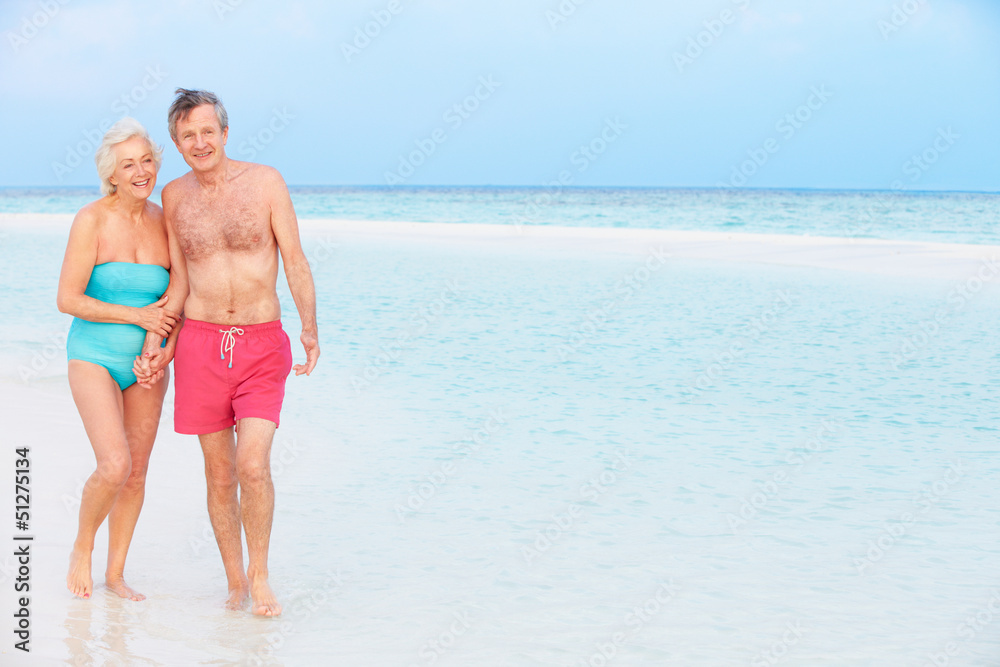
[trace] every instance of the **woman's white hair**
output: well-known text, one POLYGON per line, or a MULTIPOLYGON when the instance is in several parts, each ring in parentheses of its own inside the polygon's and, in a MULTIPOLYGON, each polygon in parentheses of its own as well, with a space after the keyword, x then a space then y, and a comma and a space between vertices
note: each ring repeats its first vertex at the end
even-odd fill
POLYGON ((117 163, 115 151, 115 146, 134 137, 140 137, 146 141, 150 148, 158 172, 162 161, 162 148, 153 142, 148 132, 141 123, 130 117, 124 117, 115 123, 105 134, 100 145, 97 149, 94 157, 101 185, 101 193, 106 196, 116 192, 117 186, 110 183, 110 179, 114 172, 117 163))

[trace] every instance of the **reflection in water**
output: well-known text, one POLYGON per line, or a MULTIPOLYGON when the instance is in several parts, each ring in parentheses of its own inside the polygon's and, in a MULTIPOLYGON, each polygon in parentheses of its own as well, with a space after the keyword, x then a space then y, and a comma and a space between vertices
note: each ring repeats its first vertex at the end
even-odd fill
POLYGON ((70 664, 80 667, 84 667, 96 664, 89 647, 93 642, 93 635, 91 631, 92 613, 95 601, 93 595, 90 600, 75 599, 68 604, 65 623, 66 633, 64 641, 69 650, 70 664))
POLYGON ((64 643, 68 651, 67 663, 76 667, 184 665, 284 667, 284 663, 276 655, 289 643, 289 632, 282 630, 282 619, 261 619, 252 617, 247 611, 231 612, 222 609, 221 601, 180 591, 137 602, 122 599, 103 588, 98 588, 90 600, 72 600, 67 604, 64 643))
POLYGON ((214 623, 211 635, 220 650, 239 657, 236 665, 251 667, 284 667, 284 663, 276 655, 287 641, 286 633, 281 632, 281 619, 263 619, 250 617, 248 610, 240 612, 227 612, 214 623))
POLYGON ((138 657, 131 652, 130 646, 134 641, 134 628, 136 623, 141 623, 141 612, 137 613, 125 606, 137 607, 136 603, 124 600, 113 594, 97 589, 90 600, 75 599, 68 604, 65 624, 66 634, 64 641, 69 650, 70 664, 80 667, 111 665, 160 664, 154 661, 138 657))

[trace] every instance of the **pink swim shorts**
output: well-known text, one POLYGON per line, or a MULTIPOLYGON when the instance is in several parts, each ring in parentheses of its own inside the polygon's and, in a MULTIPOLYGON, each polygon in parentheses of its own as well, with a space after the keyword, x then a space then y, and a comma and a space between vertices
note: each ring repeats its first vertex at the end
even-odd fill
POLYGON ((278 321, 243 326, 221 325, 188 319, 179 333, 174 362, 175 409, 174 420, 176 433, 199 435, 213 433, 235 425, 238 420, 249 417, 267 419, 278 425, 285 388, 285 382, 292 366, 291 342, 278 321))

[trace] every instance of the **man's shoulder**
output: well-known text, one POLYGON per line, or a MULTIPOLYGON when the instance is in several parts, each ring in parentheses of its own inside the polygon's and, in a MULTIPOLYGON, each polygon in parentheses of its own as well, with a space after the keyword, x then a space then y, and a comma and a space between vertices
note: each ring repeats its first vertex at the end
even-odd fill
POLYGON ((255 198, 262 202, 266 202, 268 206, 273 206, 275 202, 283 200, 289 196, 289 192, 284 180, 278 170, 270 166, 256 163, 244 162, 240 164, 243 181, 256 193, 255 198))
POLYGON ((172 195, 190 186, 194 179, 192 171, 172 180, 165 185, 160 196, 169 198, 172 195))
POLYGON ((273 167, 259 163, 245 162, 235 162, 241 172, 252 179, 256 182, 267 185, 278 183, 284 184, 284 181, 279 171, 273 167))

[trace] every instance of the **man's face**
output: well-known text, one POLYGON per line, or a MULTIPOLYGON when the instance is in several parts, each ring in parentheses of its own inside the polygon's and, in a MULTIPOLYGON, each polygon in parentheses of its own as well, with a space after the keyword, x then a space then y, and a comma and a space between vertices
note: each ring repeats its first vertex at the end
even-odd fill
POLYGON ((193 108, 185 119, 177 120, 175 144, 186 162, 193 171, 207 171, 218 165, 225 155, 225 146, 228 135, 228 127, 224 132, 220 127, 213 105, 207 104, 193 108))

